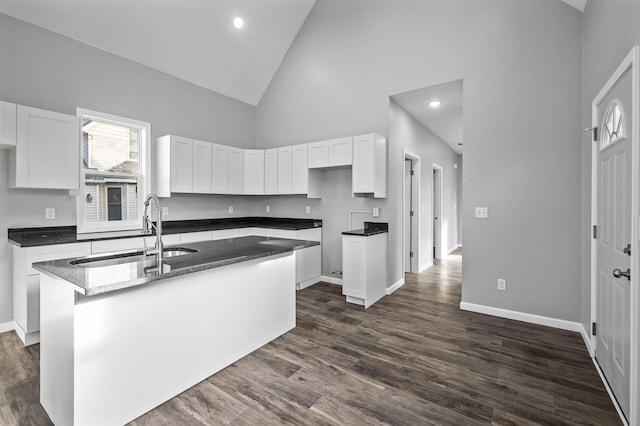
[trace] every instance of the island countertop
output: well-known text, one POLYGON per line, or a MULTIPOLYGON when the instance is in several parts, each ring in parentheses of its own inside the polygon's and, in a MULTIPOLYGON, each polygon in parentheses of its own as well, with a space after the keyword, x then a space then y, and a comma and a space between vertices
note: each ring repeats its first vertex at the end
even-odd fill
POLYGON ((124 253, 95 255, 82 258, 75 258, 33 263, 33 267, 43 273, 64 279, 72 285, 76 291, 84 295, 90 296, 142 285, 177 276, 275 255, 288 253, 296 250, 319 245, 319 242, 278 238, 248 236, 244 237, 210 241, 206 241, 174 246, 166 246, 165 250, 173 248, 184 248, 198 251, 183 255, 164 258, 162 273, 148 271, 156 265, 154 256, 146 256, 140 251, 124 253))

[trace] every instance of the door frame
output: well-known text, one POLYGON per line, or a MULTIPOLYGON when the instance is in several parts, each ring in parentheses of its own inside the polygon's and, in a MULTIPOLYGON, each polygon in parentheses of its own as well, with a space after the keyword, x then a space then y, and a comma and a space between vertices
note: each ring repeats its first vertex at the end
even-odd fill
MULTIPOLYGON (((420 238, 421 220, 421 216, 420 211, 421 201, 420 197, 421 193, 420 189, 421 185, 421 159, 419 155, 404 148, 403 153, 403 161, 410 160, 413 162, 414 171, 413 182, 413 206, 416 213, 414 216, 414 226, 412 230, 412 238, 415 254, 411 262, 411 270, 417 273, 422 272, 426 268, 421 268, 420 263, 420 250, 421 242, 420 238)), ((407 245, 406 236, 407 221, 405 208, 406 204, 406 184, 403 172, 403 213, 402 218, 403 228, 403 258, 402 256, 403 271, 407 254, 406 249, 407 245)))
MULTIPOLYGON (((640 237, 638 233, 639 209, 638 204, 640 200, 638 192, 640 188, 638 182, 640 175, 640 60, 640 46, 634 46, 592 102, 592 127, 597 128, 600 124, 597 120, 597 111, 600 104, 624 74, 631 68, 632 76, 632 113, 625 115, 631 119, 632 133, 631 147, 632 157, 631 218, 631 236, 630 241, 632 245, 631 260, 630 303, 630 363, 629 424, 635 425, 640 424, 640 417, 638 411, 640 405, 638 364, 639 342, 637 335, 640 328, 638 309, 640 305, 640 293, 638 287, 638 276, 640 272, 638 251, 640 247, 640 237)), ((597 177, 598 155, 599 143, 591 142, 592 146, 591 183, 591 222, 592 228, 598 224, 597 207, 597 177)), ((597 323, 597 248, 596 239, 591 238, 591 323, 597 323)), ((590 337, 589 351, 617 410, 623 420, 624 417, 595 359, 596 339, 592 334, 588 333, 590 337)))
MULTIPOLYGON (((435 255, 432 259, 441 259, 448 254, 444 252, 448 249, 444 247, 442 239, 442 218, 444 209, 443 202, 444 174, 444 168, 436 163, 432 163, 432 170, 439 178, 437 182, 432 182, 432 188, 437 188, 438 196, 438 211, 436 211, 435 196, 437 195, 432 193, 432 211, 440 218, 438 222, 436 222, 432 212, 432 228, 435 228, 435 233, 432 237, 433 246, 435 247, 435 255), (437 233, 438 239, 435 238, 437 233)), ((432 180, 434 174, 432 172, 432 180)))

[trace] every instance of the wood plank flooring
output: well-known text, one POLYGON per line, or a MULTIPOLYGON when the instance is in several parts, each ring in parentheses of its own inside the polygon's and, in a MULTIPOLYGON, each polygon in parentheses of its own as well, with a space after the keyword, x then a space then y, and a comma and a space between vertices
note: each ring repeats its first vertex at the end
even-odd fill
MULTIPOLYGON (((463 311, 459 311, 461 272, 460 256, 454 254, 421 275, 408 274, 403 287, 368 309, 345 303, 340 287, 321 283, 297 293, 297 328, 134 421, 132 425, 255 425, 278 424, 356 425, 377 424, 410 425, 616 425, 621 423, 578 334, 463 311)), ((0 335, 0 425, 44 425, 50 423, 38 400, 38 346, 23 348, 12 331, 0 335)))

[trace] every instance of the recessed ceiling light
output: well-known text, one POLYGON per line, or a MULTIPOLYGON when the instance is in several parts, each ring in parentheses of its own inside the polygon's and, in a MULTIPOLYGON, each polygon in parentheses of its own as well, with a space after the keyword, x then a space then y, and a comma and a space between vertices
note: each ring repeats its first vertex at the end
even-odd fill
POLYGON ((436 108, 440 106, 441 102, 437 100, 436 100, 429 102, 429 106, 432 108, 436 108))
POLYGON ((234 18, 233 23, 234 28, 239 29, 240 29, 244 26, 244 22, 243 18, 239 17, 235 17, 237 18, 234 18))

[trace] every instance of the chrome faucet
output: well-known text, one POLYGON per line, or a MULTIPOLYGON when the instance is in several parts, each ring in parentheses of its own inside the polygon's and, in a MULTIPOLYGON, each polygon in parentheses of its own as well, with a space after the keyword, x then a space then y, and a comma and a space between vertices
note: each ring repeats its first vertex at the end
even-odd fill
POLYGON ((154 250, 145 250, 144 255, 155 255, 156 261, 156 268, 153 268, 153 271, 162 272, 163 256, 162 227, 162 211, 158 197, 152 193, 146 197, 144 204, 143 223, 142 234, 151 234, 151 227, 156 230, 156 242, 154 250), (153 198, 157 208, 157 218, 155 226, 151 221, 147 213, 150 202, 153 198))

